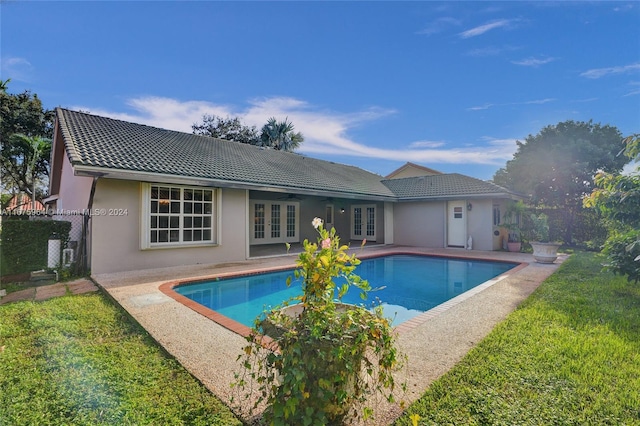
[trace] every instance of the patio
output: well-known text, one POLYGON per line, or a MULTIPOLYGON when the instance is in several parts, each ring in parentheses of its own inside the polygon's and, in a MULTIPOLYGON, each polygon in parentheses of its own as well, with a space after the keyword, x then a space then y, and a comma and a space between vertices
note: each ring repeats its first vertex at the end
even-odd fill
MULTIPOLYGON (((395 252, 443 255, 522 262, 526 264, 453 299, 420 316, 418 321, 398 327, 398 344, 401 351, 408 356, 408 366, 400 373, 399 380, 406 380, 408 391, 402 398, 407 404, 419 398, 431 382, 447 371, 454 365, 499 322, 518 306, 547 277, 552 273, 567 256, 560 256, 556 264, 546 265, 534 263, 531 254, 517 253, 474 251, 455 249, 431 249, 391 246, 372 246, 357 250, 359 256, 389 254, 395 252)), ((201 315, 160 292, 159 286, 168 281, 187 278, 198 279, 295 266, 296 254, 282 256, 256 257, 243 262, 192 266, 98 275, 93 278, 150 333, 159 343, 208 388, 230 406, 233 393, 230 384, 241 367, 236 360, 246 342, 244 338, 201 315)), ((379 405, 376 424, 388 424, 401 413, 397 405, 379 405)))

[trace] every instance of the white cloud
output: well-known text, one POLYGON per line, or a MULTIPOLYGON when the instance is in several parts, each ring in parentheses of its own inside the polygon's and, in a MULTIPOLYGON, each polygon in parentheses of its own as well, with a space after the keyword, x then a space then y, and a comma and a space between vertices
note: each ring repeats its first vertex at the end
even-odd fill
POLYGON ((478 26, 462 32, 458 35, 464 39, 478 36, 483 34, 489 31, 497 28, 501 28, 509 26, 512 22, 512 20, 504 19, 489 22, 485 24, 478 26))
POLYGON ((544 104, 555 101, 557 99, 553 98, 546 98, 542 99, 536 100, 522 102, 518 103, 513 103, 510 105, 518 105, 522 104, 526 105, 527 104, 544 104))
POLYGON ((555 98, 543 98, 545 99, 540 99, 528 101, 494 104, 488 103, 483 105, 475 106, 467 108, 468 111, 473 111, 486 110, 490 108, 501 106, 509 106, 526 105, 539 104, 543 104, 555 101, 555 98))
POLYGON ((420 141, 416 141, 409 144, 410 149, 411 148, 436 148, 445 145, 445 142, 441 141, 436 141, 422 140, 420 141))
POLYGON ((516 51, 522 49, 521 47, 513 45, 504 45, 500 46, 488 46, 480 48, 473 49, 466 52, 465 55, 475 57, 486 57, 497 56, 502 54, 506 52, 511 52, 516 51))
POLYGON ((450 17, 441 17, 430 23, 426 27, 421 30, 417 31, 416 34, 421 35, 431 35, 445 31, 449 27, 454 26, 458 26, 462 23, 458 19, 450 17))
POLYGON ((640 63, 630 64, 630 65, 610 67, 600 68, 588 70, 580 74, 580 76, 592 79, 595 79, 614 74, 624 74, 629 73, 636 72, 640 71, 640 63))
POLYGON ((3 58, 0 64, 0 69, 4 79, 10 79, 14 81, 30 82, 32 73, 34 68, 30 62, 26 59, 21 57, 9 57, 7 58, 3 58))
POLYGON ((487 104, 482 105, 478 106, 475 106, 467 108, 467 110, 473 111, 486 110, 496 105, 492 104, 487 103, 487 104))
POLYGON ((296 129, 304 134, 305 141, 299 149, 299 153, 310 154, 335 155, 341 157, 358 157, 401 161, 455 163, 466 163, 500 165, 511 158, 513 151, 497 144, 446 149, 444 141, 420 140, 409 144, 407 149, 400 140, 381 148, 370 146, 355 140, 349 136, 349 131, 361 125, 395 114, 396 110, 374 107, 347 113, 323 110, 302 100, 288 97, 277 97, 253 99, 243 108, 215 104, 207 101, 181 101, 169 98, 149 96, 131 99, 126 103, 134 112, 115 112, 84 106, 73 107, 95 114, 147 125, 190 133, 192 123, 201 121, 203 114, 238 117, 246 124, 259 128, 272 116, 283 120, 286 116, 294 124, 296 129))
POLYGON ((524 66, 537 67, 551 62, 555 60, 555 58, 550 57, 542 59, 540 59, 531 57, 529 58, 524 59, 517 61, 510 61, 514 64, 524 66))
POLYGON ((624 95, 624 97, 629 96, 640 95, 640 82, 636 81, 633 81, 628 84, 631 86, 636 86, 629 92, 624 95))

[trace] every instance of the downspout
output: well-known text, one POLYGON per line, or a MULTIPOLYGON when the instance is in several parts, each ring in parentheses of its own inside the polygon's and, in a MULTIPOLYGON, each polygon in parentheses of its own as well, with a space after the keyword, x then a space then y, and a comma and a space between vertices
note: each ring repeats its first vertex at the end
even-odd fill
POLYGON ((88 270, 87 242, 89 221, 92 215, 92 209, 94 198, 96 185, 99 178, 104 175, 100 174, 98 175, 94 175, 88 201, 86 213, 83 217, 83 221, 82 236, 83 234, 81 251, 82 257, 82 262, 83 272, 86 274, 88 270))

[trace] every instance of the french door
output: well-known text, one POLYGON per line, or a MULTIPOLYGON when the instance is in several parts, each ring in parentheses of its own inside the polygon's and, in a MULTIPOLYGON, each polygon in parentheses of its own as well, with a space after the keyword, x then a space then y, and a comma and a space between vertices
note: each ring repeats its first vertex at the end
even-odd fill
POLYGON ((366 239, 370 241, 376 241, 376 206, 372 204, 373 205, 353 205, 351 208, 351 239, 356 240, 361 240, 366 239))
POLYGON ((250 228, 250 244, 269 244, 290 242, 288 243, 299 242, 299 202, 280 202, 268 200, 250 200, 250 215, 251 219, 250 228))

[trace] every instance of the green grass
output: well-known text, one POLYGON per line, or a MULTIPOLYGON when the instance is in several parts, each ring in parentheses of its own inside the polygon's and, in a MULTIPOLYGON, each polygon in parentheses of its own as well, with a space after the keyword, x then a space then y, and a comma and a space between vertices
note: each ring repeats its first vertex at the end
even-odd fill
MULTIPOLYGON (((396 425, 412 425, 411 415, 420 415, 419 425, 640 425, 640 287, 600 270, 601 257, 592 253, 576 253, 528 299, 448 373, 432 384, 426 393, 397 421, 396 425)), ((0 306, 0 425, 94 425, 131 424, 240 425, 240 421, 224 405, 155 344, 145 332, 101 294, 62 297, 43 302, 21 302, 0 306)))
POLYGON ((419 415, 419 425, 640 425, 640 287, 600 270, 601 256, 591 253, 576 253, 530 297, 457 365, 433 384, 421 398, 397 421, 396 425, 412 425, 411 416, 419 415))
POLYGON ((43 302, 21 302, 0 306, 0 425, 184 425, 241 425, 232 412, 174 360, 166 355, 145 332, 101 294, 66 296, 43 302))

